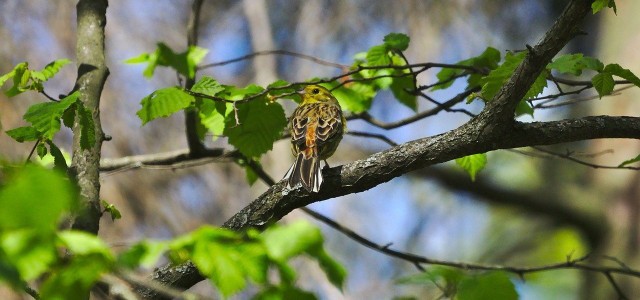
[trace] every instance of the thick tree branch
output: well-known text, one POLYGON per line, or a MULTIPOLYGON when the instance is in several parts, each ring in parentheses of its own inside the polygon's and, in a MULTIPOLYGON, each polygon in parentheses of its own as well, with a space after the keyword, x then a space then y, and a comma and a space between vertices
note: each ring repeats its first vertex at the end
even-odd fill
POLYGON ((99 220, 101 215, 100 198, 99 166, 103 136, 100 120, 100 112, 99 107, 101 94, 109 72, 105 62, 105 33, 107 0, 80 0, 77 5, 77 41, 76 48, 78 68, 78 77, 74 88, 80 92, 80 97, 85 109, 89 111, 93 119, 95 136, 95 142, 86 149, 81 146, 81 136, 82 126, 80 117, 75 118, 73 128, 73 154, 70 172, 77 180, 83 201, 83 210, 77 217, 72 225, 74 229, 84 230, 96 234, 99 228, 99 220))
POLYGON ((488 103, 486 108, 483 113, 495 121, 488 126, 495 127, 503 126, 502 124, 513 122, 513 116, 516 108, 519 102, 524 96, 540 73, 557 53, 574 37, 580 33, 579 26, 582 20, 591 10, 591 1, 583 0, 575 0, 569 2, 562 13, 537 45, 530 47, 526 56, 522 62, 516 69, 511 77, 502 87, 493 100, 488 103))

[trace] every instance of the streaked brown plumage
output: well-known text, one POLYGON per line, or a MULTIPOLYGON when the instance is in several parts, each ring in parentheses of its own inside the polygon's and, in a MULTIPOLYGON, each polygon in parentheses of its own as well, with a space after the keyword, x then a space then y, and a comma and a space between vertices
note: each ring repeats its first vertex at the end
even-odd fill
POLYGON ((346 129, 346 122, 337 99, 324 87, 316 85, 309 85, 299 92, 303 100, 293 113, 290 119, 290 128, 292 151, 296 160, 285 176, 288 180, 288 188, 294 188, 299 182, 308 192, 318 192, 322 183, 322 175, 320 169, 320 161, 329 158, 336 150, 346 129))

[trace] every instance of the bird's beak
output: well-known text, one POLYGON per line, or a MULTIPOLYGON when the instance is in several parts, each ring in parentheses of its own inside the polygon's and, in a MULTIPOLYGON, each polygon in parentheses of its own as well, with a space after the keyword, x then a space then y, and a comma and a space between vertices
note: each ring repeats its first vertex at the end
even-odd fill
POLYGON ((303 89, 299 89, 301 90, 297 90, 296 92, 298 95, 302 95, 306 94, 306 91, 303 89))

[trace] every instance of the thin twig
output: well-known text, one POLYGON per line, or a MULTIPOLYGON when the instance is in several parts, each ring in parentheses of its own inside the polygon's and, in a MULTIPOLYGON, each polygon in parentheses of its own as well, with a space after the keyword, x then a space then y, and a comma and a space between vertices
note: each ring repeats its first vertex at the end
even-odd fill
POLYGON ((355 136, 366 137, 378 139, 383 141, 388 144, 392 146, 397 146, 398 144, 389 138, 381 134, 376 134, 365 132, 349 130, 348 132, 347 130, 347 134, 355 136))
POLYGON ((583 165, 597 169, 620 169, 633 170, 635 171, 640 170, 640 167, 620 166, 611 166, 601 165, 595 164, 580 160, 574 157, 572 153, 568 152, 565 154, 555 152, 539 147, 534 146, 530 147, 538 151, 557 157, 565 159, 583 165))
POLYGON ((198 67, 197 69, 201 70, 225 65, 238 62, 245 60, 252 59, 258 56, 267 55, 277 55, 290 56, 299 58, 311 61, 318 64, 337 68, 342 69, 349 68, 348 65, 341 64, 321 59, 313 56, 291 51, 285 50, 266 50, 264 51, 259 51, 255 52, 236 58, 223 61, 206 64, 198 67))

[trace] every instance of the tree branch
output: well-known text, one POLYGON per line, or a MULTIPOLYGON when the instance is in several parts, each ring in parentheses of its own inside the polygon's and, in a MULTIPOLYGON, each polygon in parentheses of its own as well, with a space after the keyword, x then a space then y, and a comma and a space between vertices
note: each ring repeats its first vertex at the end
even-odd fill
POLYGON ((69 172, 77 181, 83 201, 82 205, 83 209, 74 221, 72 228, 97 234, 99 227, 99 220, 101 216, 100 199, 99 165, 101 153, 101 146, 104 138, 100 120, 100 112, 99 107, 101 94, 109 72, 105 60, 105 33, 107 0, 80 0, 76 6, 77 14, 77 38, 76 49, 78 65, 78 77, 74 89, 79 91, 84 108, 90 112, 94 126, 95 142, 86 149, 81 145, 82 126, 80 117, 75 118, 73 126, 73 149, 72 162, 69 172))

